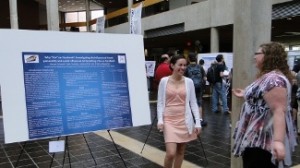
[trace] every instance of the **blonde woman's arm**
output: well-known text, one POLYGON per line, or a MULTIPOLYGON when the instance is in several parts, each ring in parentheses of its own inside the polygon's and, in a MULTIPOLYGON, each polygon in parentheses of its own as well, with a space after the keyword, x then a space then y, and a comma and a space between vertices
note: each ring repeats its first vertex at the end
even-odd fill
POLYGON ((285 143, 286 127, 285 118, 287 107, 287 89, 282 87, 275 87, 272 89, 264 95, 264 98, 271 110, 273 114, 273 127, 274 131, 273 140, 273 149, 274 153, 273 154, 278 161, 283 160, 285 156, 285 143))

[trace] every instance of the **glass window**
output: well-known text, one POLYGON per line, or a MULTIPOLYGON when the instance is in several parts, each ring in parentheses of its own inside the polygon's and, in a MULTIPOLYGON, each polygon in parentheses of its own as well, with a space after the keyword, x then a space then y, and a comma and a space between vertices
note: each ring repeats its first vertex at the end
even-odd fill
MULTIPOLYGON (((66 13, 65 16, 66 23, 77 22, 85 22, 86 20, 86 13, 85 11, 83 12, 74 12, 66 13)), ((98 10, 94 11, 91 11, 91 19, 94 19, 100 17, 104 15, 104 11, 102 10, 98 10)), ((85 27, 79 27, 79 30, 82 31, 87 31, 87 28, 85 27)), ((92 25, 92 30, 96 30, 96 26, 94 25, 92 25)))
MULTIPOLYGON (((99 10, 95 11, 92 11, 91 14, 91 19, 96 19, 96 18, 104 16, 104 10, 99 10)), ((91 27, 91 31, 96 31, 96 24, 93 24, 91 27)))
POLYGON ((75 22, 79 21, 78 20, 77 12, 69 12, 71 13, 66 13, 65 16, 66 23, 75 22))
POLYGON ((294 45, 293 47, 292 45, 292 50, 300 50, 300 45, 294 45))

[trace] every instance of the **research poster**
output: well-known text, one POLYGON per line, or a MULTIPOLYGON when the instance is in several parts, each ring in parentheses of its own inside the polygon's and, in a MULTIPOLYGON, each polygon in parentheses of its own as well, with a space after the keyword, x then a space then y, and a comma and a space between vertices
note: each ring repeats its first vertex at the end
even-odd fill
POLYGON ((146 72, 148 77, 154 77, 155 71, 155 66, 156 62, 154 61, 145 61, 146 72))
POLYGON ((64 135, 99 130, 132 126, 128 86, 126 64, 126 54, 84 53, 39 53, 23 52, 23 58, 24 80, 26 96, 26 104, 28 121, 29 135, 29 139, 64 135))
POLYGON ((6 30, 1 28, 0 33, 2 48, 0 52, 0 78, 4 133, 5 143, 19 142, 79 134, 96 131, 105 131, 109 129, 127 128, 151 124, 151 117, 146 77, 145 58, 140 56, 144 54, 143 39, 142 35, 99 33, 96 37, 94 33, 62 32, 46 31, 6 30))

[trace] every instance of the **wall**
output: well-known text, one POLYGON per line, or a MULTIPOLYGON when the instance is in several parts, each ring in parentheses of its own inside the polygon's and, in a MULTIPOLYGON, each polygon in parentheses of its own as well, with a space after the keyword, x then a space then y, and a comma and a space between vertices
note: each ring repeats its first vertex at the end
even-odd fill
POLYGON ((42 25, 46 25, 47 23, 47 14, 46 5, 42 4, 39 4, 39 24, 42 25))
POLYGON ((169 9, 172 10, 180 7, 185 6, 187 5, 187 1, 185 0, 169 0, 169 9))
POLYGON ((0 28, 10 28, 10 21, 9 17, 10 19, 9 6, 9 0, 0 0, 0 12, 1 10, 0 19, 0 28))
POLYGON ((18 10, 19 24, 19 28, 22 29, 39 29, 39 5, 36 1, 32 0, 28 0, 24 1, 25 0, 18 0, 18 10))
MULTIPOLYGON (((38 29, 39 25, 39 6, 37 2, 33 0, 18 0, 17 2, 18 8, 19 29, 38 29)), ((10 28, 10 21, 9 4, 9 0, 0 0, 0 12, 1 10, 0 19, 0 28, 10 28)))
MULTIPOLYGON (((233 0, 227 0, 225 3, 221 0, 210 0, 204 1, 199 3, 187 6, 182 7, 155 15, 147 17, 142 19, 142 28, 144 31, 181 23, 184 23, 185 27, 184 30, 189 31, 219 26, 224 25, 233 24, 233 0)), ((109 33, 128 33, 128 22, 123 24, 108 28, 105 31, 109 33)))
MULTIPOLYGON (((168 26, 181 23, 184 23, 185 27, 184 31, 189 31, 221 26, 233 24, 233 14, 234 0, 208 0, 198 3, 191 5, 186 6, 186 0, 170 0, 170 11, 165 12, 155 15, 147 17, 142 19, 142 28, 144 31, 168 26)), ((129 33, 128 23, 123 24, 108 28, 105 31, 108 33, 129 33)), ((291 0, 274 0, 273 4, 280 3, 289 1, 291 0)), ((187 0, 192 1, 194 0, 187 0)))

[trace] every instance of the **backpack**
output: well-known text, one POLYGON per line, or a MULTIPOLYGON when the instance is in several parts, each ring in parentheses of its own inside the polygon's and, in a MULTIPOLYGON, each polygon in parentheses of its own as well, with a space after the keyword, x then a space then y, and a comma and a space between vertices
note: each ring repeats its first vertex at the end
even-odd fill
POLYGON ((211 84, 215 84, 216 82, 216 65, 213 65, 209 67, 207 71, 207 81, 211 84))
POLYGON ((191 65, 187 67, 186 76, 192 79, 194 84, 195 88, 201 88, 202 86, 202 78, 201 69, 200 65, 191 66, 191 65))

